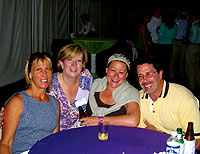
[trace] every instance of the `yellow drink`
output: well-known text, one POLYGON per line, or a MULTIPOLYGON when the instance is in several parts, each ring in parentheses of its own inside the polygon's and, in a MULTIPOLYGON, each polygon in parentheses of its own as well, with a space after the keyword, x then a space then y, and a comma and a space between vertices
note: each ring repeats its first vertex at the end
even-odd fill
POLYGON ((98 133, 98 139, 101 140, 107 140, 108 138, 108 133, 98 133))

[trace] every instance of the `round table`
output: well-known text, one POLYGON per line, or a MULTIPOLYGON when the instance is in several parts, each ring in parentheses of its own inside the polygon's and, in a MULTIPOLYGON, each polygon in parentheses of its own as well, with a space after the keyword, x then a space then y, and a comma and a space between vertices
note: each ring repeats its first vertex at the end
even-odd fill
POLYGON ((110 126, 108 131, 109 135, 109 139, 105 141, 100 141, 97 136, 98 130, 98 126, 90 126, 88 127, 84 127, 71 129, 62 131, 51 135, 37 142, 30 150, 29 154, 152 154, 155 152, 157 153, 165 150, 166 145, 166 141, 169 135, 162 133, 154 131, 141 128, 126 127, 116 126, 110 126))
POLYGON ((72 39, 73 42, 80 45, 81 46, 85 48, 86 48, 87 52, 91 53, 91 72, 96 73, 96 54, 105 50, 113 46, 113 45, 118 41, 114 39, 102 38, 76 38, 72 39))

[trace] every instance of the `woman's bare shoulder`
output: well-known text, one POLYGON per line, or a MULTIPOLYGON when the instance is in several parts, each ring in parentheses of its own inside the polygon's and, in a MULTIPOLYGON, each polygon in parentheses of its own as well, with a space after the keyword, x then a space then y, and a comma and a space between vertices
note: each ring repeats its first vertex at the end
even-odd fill
POLYGON ((18 106, 23 104, 22 98, 20 94, 21 93, 17 93, 15 94, 10 98, 6 104, 6 106, 18 106))

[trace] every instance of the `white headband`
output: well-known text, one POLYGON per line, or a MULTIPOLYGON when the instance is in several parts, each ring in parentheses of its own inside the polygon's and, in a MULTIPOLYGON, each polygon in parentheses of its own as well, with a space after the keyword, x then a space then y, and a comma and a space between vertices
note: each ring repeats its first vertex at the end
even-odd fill
POLYGON ((107 66, 108 66, 110 62, 115 61, 121 61, 125 63, 127 66, 129 71, 130 69, 130 61, 122 54, 115 54, 111 56, 108 60, 107 66))

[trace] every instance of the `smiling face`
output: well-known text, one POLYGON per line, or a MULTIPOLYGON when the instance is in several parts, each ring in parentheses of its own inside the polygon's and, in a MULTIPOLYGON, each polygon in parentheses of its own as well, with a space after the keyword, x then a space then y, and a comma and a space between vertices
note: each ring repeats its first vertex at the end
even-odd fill
POLYGON ((38 88, 40 89, 44 89, 48 88, 50 81, 51 83, 52 73, 52 67, 51 65, 47 60, 43 59, 44 60, 40 59, 35 59, 32 64, 30 74, 29 72, 29 77, 31 80, 31 84, 32 88, 33 86, 38 88))
POLYGON ((151 96, 152 95, 159 96, 162 89, 162 82, 163 84, 162 75, 163 71, 157 72, 157 71, 153 66, 152 64, 145 63, 141 65, 138 65, 137 68, 137 74, 139 78, 139 83, 141 87, 145 92, 151 96))
POLYGON ((63 73, 68 76, 73 78, 76 77, 80 76, 80 73, 82 69, 83 65, 83 60, 82 62, 83 56, 83 54, 78 55, 77 57, 73 58, 68 58, 63 61, 60 61, 61 66, 63 70, 63 73))
POLYGON ((108 85, 109 87, 114 89, 121 85, 126 79, 128 75, 127 71, 127 67, 126 64, 120 61, 112 61, 106 69, 107 77, 108 85))

